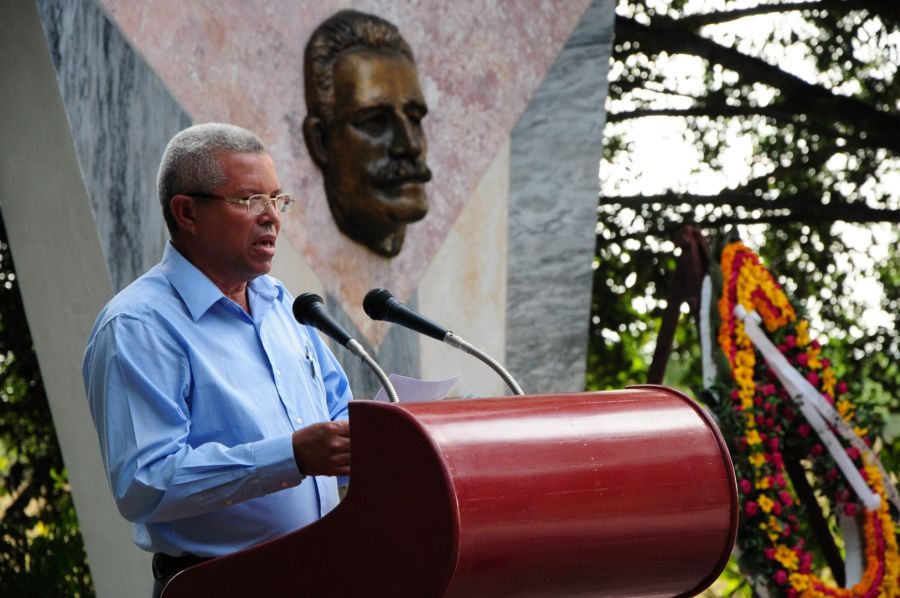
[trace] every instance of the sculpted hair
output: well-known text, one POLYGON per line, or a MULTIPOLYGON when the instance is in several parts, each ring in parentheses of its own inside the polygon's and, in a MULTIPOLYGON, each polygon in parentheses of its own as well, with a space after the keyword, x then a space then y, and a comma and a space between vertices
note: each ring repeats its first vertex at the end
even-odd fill
POLYGON ((184 129, 172 138, 164 151, 157 178, 158 196, 170 235, 174 237, 178 229, 170 208, 171 197, 179 194, 208 193, 225 182, 225 176, 219 162, 219 156, 224 153, 241 153, 262 154, 268 151, 264 143, 251 131, 234 125, 219 123, 204 123, 184 129))
POLYGON ((414 62, 413 52, 394 25, 380 17, 352 10, 344 10, 336 13, 319 25, 312 34, 305 48, 304 61, 304 82, 306 103, 308 112, 329 124, 333 115, 334 93, 334 65, 344 52, 356 49, 386 50, 399 52, 414 62))

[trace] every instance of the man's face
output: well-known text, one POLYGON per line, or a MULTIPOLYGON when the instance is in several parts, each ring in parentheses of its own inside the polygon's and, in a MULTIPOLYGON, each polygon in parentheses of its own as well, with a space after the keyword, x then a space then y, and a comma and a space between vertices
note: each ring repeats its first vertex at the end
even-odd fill
POLYGON ((421 122, 427 111, 413 62, 400 53, 367 50, 345 52, 336 63, 334 75, 335 92, 334 117, 324 134, 328 160, 323 169, 328 200, 335 219, 341 231, 383 255, 392 256, 399 252, 406 224, 424 218, 428 208, 424 185, 432 176, 425 163, 426 141, 421 122))
MULTIPOLYGON (((270 205, 262 214, 255 215, 248 213, 246 206, 218 200, 197 200, 197 225, 192 243, 198 267, 220 286, 245 283, 269 271, 275 252, 275 242, 281 226, 280 214, 270 205)), ((227 153, 220 156, 220 164, 226 179, 224 184, 210 191, 214 195, 236 198, 243 198, 256 194, 274 196, 281 190, 272 158, 267 154, 227 153)))

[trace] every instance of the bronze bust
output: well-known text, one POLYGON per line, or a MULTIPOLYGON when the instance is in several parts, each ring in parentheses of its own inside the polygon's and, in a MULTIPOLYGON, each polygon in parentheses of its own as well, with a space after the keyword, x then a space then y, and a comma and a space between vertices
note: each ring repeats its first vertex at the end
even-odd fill
POLYGON ((427 108, 419 83, 412 51, 395 26, 379 17, 346 9, 337 13, 318 26, 307 43, 304 59, 305 95, 308 113, 303 124, 304 138, 311 157, 322 172, 329 206, 338 228, 347 236, 385 257, 395 257, 401 249, 407 224, 421 220, 429 210, 424 186, 432 177, 426 162, 427 146, 422 124, 427 108))

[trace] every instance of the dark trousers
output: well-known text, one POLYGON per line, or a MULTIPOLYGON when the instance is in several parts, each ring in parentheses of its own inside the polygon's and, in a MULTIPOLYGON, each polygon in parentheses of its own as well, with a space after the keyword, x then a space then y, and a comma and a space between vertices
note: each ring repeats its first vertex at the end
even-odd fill
POLYGON ((155 553, 152 562, 152 571, 154 579, 154 584, 152 598, 160 598, 163 590, 168 583, 178 573, 190 567, 211 559, 206 557, 200 557, 193 555, 186 555, 179 557, 173 557, 160 553, 155 553))

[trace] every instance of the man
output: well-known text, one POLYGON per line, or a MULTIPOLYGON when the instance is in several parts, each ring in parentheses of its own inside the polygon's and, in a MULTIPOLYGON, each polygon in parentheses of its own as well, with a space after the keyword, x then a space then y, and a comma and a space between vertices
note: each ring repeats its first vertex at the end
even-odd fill
POLYGON ((229 124, 202 124, 177 133, 165 150, 158 176, 159 197, 171 238, 161 262, 113 298, 100 314, 89 338, 82 373, 110 485, 121 514, 134 523, 133 536, 138 547, 154 553, 155 596, 175 573, 206 558, 227 554, 284 534, 316 520, 338 503, 336 476, 350 473, 350 444, 346 405, 352 396, 341 367, 314 331, 296 323, 291 314, 292 298, 281 282, 268 276, 283 213, 292 207, 294 199, 282 193, 270 153, 253 133, 229 124))
POLYGON ((306 47, 304 59, 305 93, 308 113, 303 126, 305 141, 312 159, 322 171, 328 203, 338 228, 347 236, 385 257, 397 256, 402 247, 407 224, 422 219, 429 210, 424 186, 432 177, 425 162, 427 146, 422 124, 427 108, 419 83, 412 51, 393 25, 375 16, 348 10, 336 13, 314 31, 306 47))

